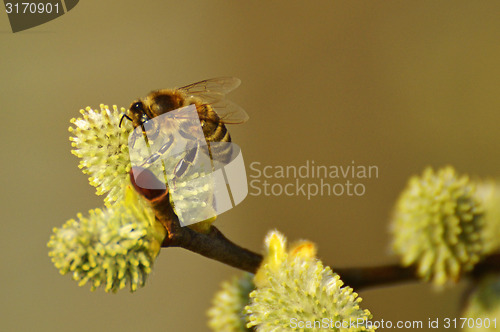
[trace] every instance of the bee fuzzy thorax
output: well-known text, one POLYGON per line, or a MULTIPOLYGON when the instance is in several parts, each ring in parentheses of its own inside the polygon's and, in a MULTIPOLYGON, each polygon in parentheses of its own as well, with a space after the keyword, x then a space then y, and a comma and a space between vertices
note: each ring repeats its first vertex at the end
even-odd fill
POLYGON ((149 117, 152 118, 173 110, 177 109, 184 106, 184 102, 186 98, 185 94, 180 91, 176 90, 166 89, 161 90, 153 91, 144 99, 144 103, 149 110, 149 117))

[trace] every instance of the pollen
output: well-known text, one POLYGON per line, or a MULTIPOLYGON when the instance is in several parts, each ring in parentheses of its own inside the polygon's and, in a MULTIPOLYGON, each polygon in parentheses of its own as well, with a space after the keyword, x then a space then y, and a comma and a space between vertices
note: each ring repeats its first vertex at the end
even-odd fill
POLYGON ((475 187, 467 176, 459 176, 452 167, 446 167, 437 171, 427 168, 422 175, 412 177, 396 204, 392 227, 394 251, 401 256, 403 265, 407 266, 415 264, 420 277, 437 285, 458 281, 463 272, 471 270, 480 259, 483 253, 483 246, 481 238, 481 231, 483 227, 483 206, 477 198, 475 187))
POLYGON ((123 196, 123 191, 128 183, 129 178, 128 174, 131 168, 128 146, 128 137, 133 128, 131 122, 125 121, 119 126, 121 116, 125 111, 124 107, 120 109, 114 104, 111 110, 107 105, 100 104, 100 110, 95 110, 89 107, 79 110, 82 116, 69 121, 74 125, 68 129, 72 135, 70 139, 73 148, 71 152, 80 159, 79 167, 83 173, 88 175, 90 184, 95 187, 97 195, 105 195, 105 203, 108 207, 123 196))
POLYGON ((63 275, 72 272, 73 278, 81 286, 90 283, 92 291, 103 285, 106 292, 115 292, 128 286, 132 292, 145 284, 166 233, 165 229, 155 220, 154 213, 148 203, 134 191, 130 186, 125 189, 125 198, 108 208, 90 210, 88 216, 78 214, 76 219, 71 219, 60 228, 56 228, 48 243, 50 250, 49 254, 55 266, 63 275))
MULTIPOLYGON (((248 322, 246 327, 253 328, 257 331, 274 331, 299 329, 298 326, 293 326, 293 322, 303 322, 307 330, 316 331, 330 329, 335 330, 339 323, 347 321, 365 322, 372 318, 371 312, 360 308, 359 304, 361 300, 351 287, 345 286, 339 276, 315 257, 316 249, 315 245, 308 241, 300 241, 294 244, 288 250, 285 237, 277 231, 271 231, 266 238, 266 250, 264 260, 255 277, 254 282, 257 288, 249 294, 250 302, 245 308, 248 322), (324 322, 323 318, 328 318, 328 327, 322 326, 318 328, 312 323, 320 321, 324 322), (306 325, 311 322, 311 326, 306 325)), ((374 331, 373 327, 357 324, 351 331, 374 331)))

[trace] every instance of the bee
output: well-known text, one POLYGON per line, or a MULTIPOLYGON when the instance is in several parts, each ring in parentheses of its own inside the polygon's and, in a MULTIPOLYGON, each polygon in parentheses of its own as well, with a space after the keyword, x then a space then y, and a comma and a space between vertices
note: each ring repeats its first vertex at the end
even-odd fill
POLYGON ((162 157, 173 145, 174 139, 171 133, 177 131, 190 142, 183 157, 176 164, 173 171, 175 177, 180 178, 194 164, 200 153, 200 142, 193 133, 193 122, 181 117, 177 117, 167 123, 149 121, 162 115, 190 105, 194 105, 204 137, 208 145, 208 153, 211 159, 216 159, 222 162, 227 162, 231 154, 231 144, 209 144, 220 142, 231 143, 231 137, 225 124, 239 124, 248 120, 248 115, 241 107, 231 102, 225 98, 226 94, 237 88, 241 82, 238 78, 230 77, 222 77, 202 81, 173 89, 163 89, 150 92, 146 97, 133 101, 127 112, 121 118, 120 125, 125 118, 130 120, 135 130, 139 127, 145 132, 145 127, 149 125, 147 137, 152 140, 161 135, 163 144, 143 162, 142 167, 146 168, 162 157))

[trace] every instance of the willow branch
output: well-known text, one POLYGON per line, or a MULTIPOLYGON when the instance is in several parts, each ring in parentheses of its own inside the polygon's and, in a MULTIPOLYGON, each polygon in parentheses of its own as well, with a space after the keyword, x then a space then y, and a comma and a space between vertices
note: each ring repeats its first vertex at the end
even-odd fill
MULTIPOLYGON (((338 273, 345 284, 357 290, 370 287, 391 286, 402 283, 420 281, 415 266, 403 267, 398 264, 387 265, 368 267, 344 268, 332 268, 332 270, 338 273)), ((484 258, 482 261, 475 265, 474 269, 465 276, 476 280, 489 273, 500 273, 500 254, 493 254, 484 258)))
MULTIPOLYGON (((150 190, 138 187, 132 175, 131 178, 132 183, 137 191, 151 203, 157 219, 168 231, 161 247, 180 247, 242 270, 255 273, 262 262, 262 255, 255 253, 232 242, 223 235, 216 227, 212 226, 208 233, 199 233, 187 227, 181 227, 179 220, 170 203, 168 190, 150 190)), ((370 267, 342 268, 332 267, 332 270, 339 274, 345 284, 357 290, 370 287, 385 286, 408 282, 419 281, 415 267, 403 267, 397 264, 370 267)), ((495 254, 485 258, 475 266, 474 270, 469 273, 469 277, 477 279, 485 274, 493 272, 500 272, 500 254, 495 254)), ((146 171, 141 170, 141 175, 147 177, 147 181, 153 184, 158 180, 146 171)))
POLYGON ((417 281, 418 279, 415 268, 411 267, 403 267, 397 264, 390 264, 392 265, 387 265, 368 267, 340 268, 332 268, 333 271, 339 274, 343 282, 347 285, 357 290, 368 287, 373 287, 398 284, 413 281, 417 281))
MULTIPOLYGON (((145 189, 137 185, 131 170, 131 181, 137 192, 149 201, 155 212, 156 218, 167 230, 167 234, 163 242, 162 247, 181 247, 207 257, 248 272, 255 273, 262 260, 262 256, 235 244, 225 237, 216 227, 212 226, 208 233, 200 233, 193 230, 188 227, 181 227, 178 217, 174 212, 170 202, 168 190, 145 189)), ((146 170, 139 170, 141 178, 140 183, 149 183, 151 188, 160 187, 159 182, 153 174, 146 170)))

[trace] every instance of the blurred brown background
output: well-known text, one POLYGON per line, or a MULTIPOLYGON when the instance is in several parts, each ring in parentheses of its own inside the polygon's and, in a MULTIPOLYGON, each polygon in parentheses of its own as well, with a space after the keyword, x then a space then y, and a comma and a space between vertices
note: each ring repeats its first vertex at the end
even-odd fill
MULTIPOLYGON (((276 227, 291 239, 307 238, 318 243, 320 257, 333 267, 391 263, 398 259, 389 254, 388 218, 393 204, 411 174, 420 173, 425 166, 454 165, 459 171, 479 176, 498 176, 500 172, 500 64, 500 3, 496 1, 381 1, 221 1, 132 1, 108 2, 86 0, 56 21, 13 35, 5 13, 0 13, 0 92, 2 128, 1 232, 0 318, 1 331, 208 331, 205 313, 220 283, 239 271, 180 249, 163 249, 148 284, 133 295, 124 290, 115 295, 80 287, 68 276, 60 276, 48 257, 46 244, 53 229, 79 213, 103 205, 77 166, 79 160, 70 154, 67 127, 80 108, 104 103, 124 106, 153 89, 180 86, 207 78, 228 75, 241 77, 243 84, 230 98, 245 108, 251 117, 248 123, 230 128, 234 141, 241 146, 247 167, 254 160, 266 165, 303 165, 307 159, 326 165, 362 164, 379 166, 380 178, 366 182, 367 193, 362 197, 286 197, 249 196, 241 205, 219 217, 217 225, 231 240, 258 251, 267 231, 276 227)), ((460 317, 459 302, 464 285, 438 294, 427 285, 413 284, 362 291, 363 306, 371 310, 377 320, 425 320, 437 317, 460 317)))

